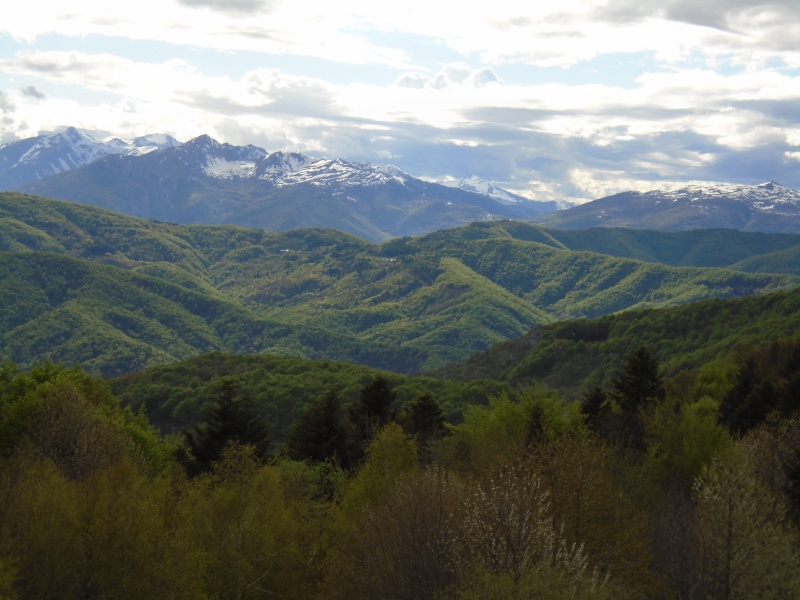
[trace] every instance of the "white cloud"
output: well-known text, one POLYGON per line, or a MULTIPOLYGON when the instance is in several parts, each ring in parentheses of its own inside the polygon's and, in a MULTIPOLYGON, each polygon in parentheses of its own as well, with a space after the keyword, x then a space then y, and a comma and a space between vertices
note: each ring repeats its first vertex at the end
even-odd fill
POLYGON ((508 0, 456 10, 445 3, 420 2, 385 3, 260 0, 141 0, 134 6, 98 0, 31 1, 3 16, 0 32, 18 39, 0 57, 0 73, 8 84, 0 94, 0 139, 7 140, 64 124, 129 135, 162 130, 184 140, 205 132, 224 140, 360 160, 395 160, 408 171, 431 178, 479 174, 525 194, 580 197, 665 185, 685 179, 774 179, 800 187, 796 161, 800 147, 800 56, 795 41, 800 33, 800 3, 787 0, 759 3, 742 0, 572 0, 524 5, 508 0), (614 55, 640 61, 621 84, 603 70, 602 58, 614 55), (218 63, 213 70, 202 62, 211 49, 218 63), (148 39, 162 42, 150 56, 148 39), (91 50, 107 40, 108 51, 91 50))
POLYGON ((485 67, 475 70, 465 62, 445 64, 435 75, 429 76, 416 72, 405 73, 395 80, 394 86, 418 89, 426 88, 440 90, 462 86, 467 87, 478 88, 494 84, 503 85, 502 81, 491 67, 485 67))

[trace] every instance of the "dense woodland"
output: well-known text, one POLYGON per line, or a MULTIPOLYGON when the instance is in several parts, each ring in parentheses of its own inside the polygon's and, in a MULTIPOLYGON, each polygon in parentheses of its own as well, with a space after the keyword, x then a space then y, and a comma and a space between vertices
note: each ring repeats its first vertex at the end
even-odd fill
POLYGON ((0 291, 3 361, 0 365, 0 598, 389 598, 400 599, 677 598, 800 598, 800 296, 797 258, 800 237, 717 231, 662 234, 622 230, 562 232, 516 223, 487 223, 374 245, 337 232, 320 230, 275 234, 233 227, 180 227, 17 194, 0 194, 0 291))
POLYGON ((461 362, 501 341, 517 339, 535 327, 568 319, 593 318, 626 310, 673 306, 713 298, 752 296, 798 286, 800 236, 719 231, 663 233, 616 230, 561 232, 515 222, 484 222, 414 238, 400 238, 377 245, 335 230, 299 230, 281 233, 227 226, 183 226, 134 218, 91 207, 11 193, 0 193, 0 304, 0 353, 28 369, 46 357, 67 364, 80 364, 90 373, 115 376, 216 351, 239 354, 268 353, 303 358, 345 361, 406 374, 435 369, 461 362))
POLYGON ((10 598, 627 598, 791 598, 800 595, 800 418, 800 340, 784 339, 740 357, 714 376, 687 371, 666 379, 655 356, 643 345, 624 358, 605 387, 594 386, 574 402, 541 384, 488 394, 486 402, 467 405, 458 423, 449 423, 433 388, 402 402, 393 383, 379 372, 365 381, 354 398, 343 403, 343 390, 331 387, 309 402, 282 442, 274 441, 269 421, 235 376, 214 377, 215 396, 204 421, 164 437, 150 425, 145 412, 122 407, 107 381, 47 361, 26 372, 7 361, 0 370, 0 596, 10 598))

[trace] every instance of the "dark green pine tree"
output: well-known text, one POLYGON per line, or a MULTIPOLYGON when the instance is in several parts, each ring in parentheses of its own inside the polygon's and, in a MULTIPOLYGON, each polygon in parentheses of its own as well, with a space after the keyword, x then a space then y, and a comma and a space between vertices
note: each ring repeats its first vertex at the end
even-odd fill
POLYGON ((443 411, 433 396, 429 392, 424 392, 406 406, 401 420, 405 430, 409 433, 416 436, 419 447, 423 455, 427 456, 430 444, 446 434, 445 423, 446 419, 443 411))
POLYGON ((360 392, 359 401, 351 405, 348 410, 347 438, 347 458, 345 466, 349 468, 353 468, 359 465, 363 459, 365 449, 378 430, 397 418, 393 405, 396 399, 396 393, 386 378, 380 375, 376 375, 371 382, 363 387, 360 392))
POLYGON ((287 439, 286 446, 286 452, 289 457, 295 460, 308 460, 319 462, 331 459, 336 460, 341 460, 345 445, 345 430, 342 422, 341 403, 338 393, 335 389, 330 389, 326 394, 308 406, 301 417, 294 425, 287 439))
POLYGON ((269 426, 263 416, 257 414, 252 398, 246 395, 237 394, 237 383, 232 377, 225 377, 220 380, 216 404, 212 408, 206 421, 200 426, 194 426, 184 433, 190 452, 190 456, 184 456, 184 461, 190 474, 194 475, 210 470, 212 463, 219 460, 225 447, 232 442, 255 446, 257 456, 262 459, 268 456, 270 443, 269 426))
POLYGON ((662 401, 665 396, 663 377, 660 372, 658 361, 645 346, 640 346, 633 354, 628 357, 622 370, 618 371, 612 380, 612 397, 623 412, 633 413, 644 407, 662 401))
POLYGON ((610 437, 625 447, 641 451, 646 448, 643 418, 643 411, 662 401, 666 395, 658 362, 645 346, 640 346, 633 354, 628 357, 622 370, 618 371, 612 379, 611 397, 620 409, 620 413, 614 416, 614 423, 610 431, 610 437))
POLYGON ((736 435, 741 435, 761 422, 772 407, 774 390, 770 381, 763 381, 759 374, 755 360, 751 356, 738 370, 734 384, 722 400, 719 411, 719 422, 728 427, 731 432, 736 435))

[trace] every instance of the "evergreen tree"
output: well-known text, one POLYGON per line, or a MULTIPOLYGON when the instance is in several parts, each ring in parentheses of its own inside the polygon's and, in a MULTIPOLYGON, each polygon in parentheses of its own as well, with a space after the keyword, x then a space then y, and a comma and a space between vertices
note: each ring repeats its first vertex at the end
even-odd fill
POLYGON ((665 396, 663 377, 660 372, 658 361, 645 346, 640 346, 633 354, 628 357, 622 370, 617 372, 612 381, 612 397, 623 412, 633 413, 641 408, 663 400, 665 396))
POLYGON ((359 464, 363 458, 365 449, 378 431, 390 422, 396 420, 396 414, 393 405, 396 399, 396 393, 386 378, 380 375, 376 375, 371 382, 363 387, 360 392, 359 401, 348 408, 348 455, 347 466, 353 467, 359 464))
POLYGON ((212 463, 220 460, 224 449, 231 442, 235 441, 245 445, 255 446, 255 453, 258 458, 267 458, 270 443, 268 422, 261 416, 257 414, 252 398, 245 395, 238 395, 236 381, 230 377, 225 377, 220 380, 217 401, 211 410, 208 419, 200 426, 193 426, 190 431, 183 431, 191 453, 191 457, 186 456, 182 457, 192 475, 197 474, 210 469, 212 463))
POLYGON ((616 425, 612 434, 621 445, 641 451, 645 450, 645 435, 643 421, 643 411, 662 401, 665 397, 665 390, 657 359, 653 357, 645 346, 640 346, 633 354, 628 357, 622 370, 618 371, 612 380, 611 396, 620 410, 619 414, 615 415, 616 425))
POLYGON ((312 403, 293 427, 286 442, 286 451, 289 457, 295 460, 310 460, 319 462, 331 459, 341 458, 345 442, 345 432, 341 417, 341 402, 338 393, 335 389, 330 389, 325 395, 312 403))
POLYGON ((758 371, 755 360, 751 356, 737 372, 736 380, 732 388, 725 396, 720 406, 719 413, 720 423, 728 427, 731 433, 741 435, 759 424, 777 402, 777 395, 771 380, 763 381, 758 371))
POLYGON ((403 416, 403 424, 406 431, 411 434, 416 436, 418 445, 422 454, 428 459, 427 451, 431 443, 446 434, 444 413, 436 400, 430 393, 426 392, 420 395, 413 401, 406 406, 403 416))

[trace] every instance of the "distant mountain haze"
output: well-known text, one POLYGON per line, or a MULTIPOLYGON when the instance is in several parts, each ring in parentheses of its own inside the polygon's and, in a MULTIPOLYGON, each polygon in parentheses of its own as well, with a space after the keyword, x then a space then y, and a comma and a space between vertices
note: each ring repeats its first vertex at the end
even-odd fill
POLYGON ((615 227, 674 231, 702 228, 721 228, 747 231, 800 233, 800 193, 771 181, 757 185, 722 184, 685 187, 675 191, 624 192, 579 205, 563 201, 534 201, 503 189, 475 174, 443 184, 418 179, 394 166, 315 157, 295 152, 270 152, 254 145, 237 146, 219 142, 204 134, 183 144, 168 135, 150 134, 128 141, 113 137, 101 139, 71 127, 59 133, 44 135, 0 146, 0 189, 19 191, 102 207, 134 216, 184 224, 232 224, 277 231, 316 227, 332 227, 376 243, 396 237, 414 236, 481 221, 514 220, 533 222, 560 229, 615 227))
POLYGON ((644 193, 626 192, 607 197, 536 218, 536 223, 562 229, 581 229, 593 227, 621 227, 675 231, 695 229, 721 228, 772 233, 800 233, 800 193, 771 181, 757 185, 740 185, 726 184, 688 187, 670 192, 652 191, 644 193))
POLYGON ((537 202, 509 193, 485 181, 479 190, 475 177, 456 187, 420 180, 394 166, 349 162, 339 159, 321 159, 297 153, 273 152, 250 145, 236 146, 220 143, 205 134, 183 144, 164 136, 146 136, 128 143, 114 138, 103 143, 73 128, 52 136, 44 136, 0 146, 0 188, 93 205, 136 216, 186 224, 234 224, 279 231, 308 227, 331 227, 377 242, 396 237, 417 235, 479 221, 510 219, 524 220, 559 209, 557 202, 537 202))

